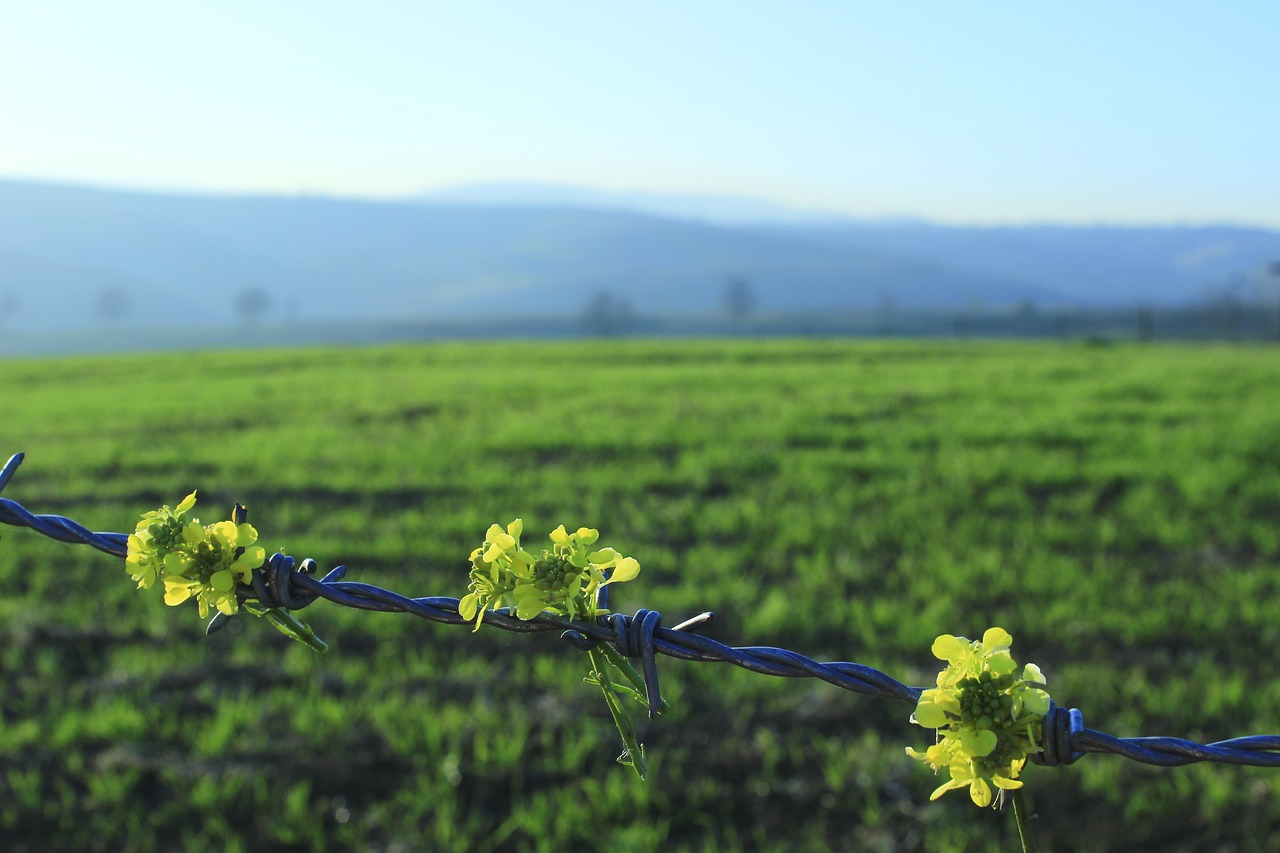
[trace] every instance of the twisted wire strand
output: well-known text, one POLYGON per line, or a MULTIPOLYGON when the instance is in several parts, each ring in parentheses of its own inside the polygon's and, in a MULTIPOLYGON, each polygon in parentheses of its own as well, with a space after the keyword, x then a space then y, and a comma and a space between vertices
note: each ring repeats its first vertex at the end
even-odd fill
MULTIPOLYGON (((14 501, 0 497, 0 521, 13 526, 28 527, 50 538, 74 544, 86 544, 111 555, 123 558, 127 555, 128 534, 108 533, 96 533, 69 519, 58 515, 34 515, 14 501)), ((12 456, 0 471, 0 491, 5 487, 24 459, 24 453, 17 453, 12 456)))
MULTIPOLYGON (((614 613, 595 622, 565 619, 545 612, 532 620, 517 619, 506 607, 486 613, 484 624, 517 633, 537 633, 561 629, 564 637, 583 649, 597 642, 612 644, 624 655, 642 659, 652 714, 658 704, 656 654, 697 662, 725 662, 760 674, 789 678, 812 677, 853 692, 916 703, 923 689, 906 685, 870 666, 849 662, 819 662, 793 651, 769 646, 732 647, 692 632, 712 617, 706 612, 674 628, 660 627, 657 611, 640 610, 634 617, 614 613)), ((1069 765, 1087 753, 1109 753, 1156 766, 1181 766, 1199 761, 1280 768, 1280 735, 1245 736, 1207 744, 1171 737, 1120 738, 1084 727, 1080 709, 1064 709, 1052 702, 1044 721, 1044 745, 1032 761, 1047 766, 1069 765)), ((275 554, 253 574, 252 586, 238 591, 241 598, 255 598, 272 607, 298 610, 320 598, 345 607, 382 612, 404 612, 435 622, 453 625, 473 625, 459 614, 457 597, 409 597, 371 584, 343 580, 348 567, 338 566, 322 578, 315 578, 316 562, 275 554)), ((127 553, 127 534, 94 532, 63 516, 33 514, 16 502, 0 496, 0 523, 31 529, 57 541, 87 545, 122 559, 127 553)), ((0 471, 0 491, 8 483, 25 456, 19 452, 0 471)), ((210 631, 222 624, 216 616, 210 631)))

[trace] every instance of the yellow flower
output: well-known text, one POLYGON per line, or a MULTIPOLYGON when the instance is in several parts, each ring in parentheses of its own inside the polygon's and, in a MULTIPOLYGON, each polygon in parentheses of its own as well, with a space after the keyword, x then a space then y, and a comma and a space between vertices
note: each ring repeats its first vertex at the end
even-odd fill
POLYGON ((159 580, 164 582, 166 604, 177 605, 193 596, 197 599, 201 617, 207 616, 211 607, 231 616, 238 610, 237 585, 250 583, 253 569, 263 564, 266 550, 255 544, 258 534, 251 525, 224 521, 205 526, 191 515, 196 502, 196 493, 192 492, 174 510, 166 506, 144 514, 129 538, 125 566, 140 588, 149 588, 159 580))
POLYGON ((483 544, 472 551, 470 558, 471 563, 469 591, 459 602, 459 614, 468 621, 475 619, 477 631, 482 623, 485 611, 497 609, 515 588, 520 579, 526 576, 535 559, 519 546, 523 527, 522 519, 517 518, 504 528, 497 524, 490 525, 483 544))
MULTIPOLYGON (((508 604, 519 619, 533 620, 545 611, 574 618, 592 618, 607 612, 597 607, 596 593, 603 585, 635 579, 640 570, 639 562, 611 548, 592 549, 600 537, 598 530, 582 527, 571 533, 562 524, 549 534, 552 548, 541 550, 537 558, 521 546, 522 520, 517 518, 505 527, 490 525, 483 543, 470 553, 469 591, 458 603, 459 616, 468 621, 474 620, 477 631, 487 611, 508 604)), ((600 687, 625 747, 619 762, 633 767, 642 780, 646 771, 645 755, 622 701, 625 695, 647 705, 645 682, 621 653, 606 644, 585 649, 593 667, 585 680, 600 687), (608 673, 614 669, 623 679, 616 682, 608 673)))
POLYGON ((175 607, 195 595, 201 618, 206 617, 212 607, 229 616, 237 613, 236 585, 250 583, 253 569, 263 565, 266 550, 255 544, 258 534, 252 525, 224 521, 203 527, 190 523, 183 531, 183 546, 165 556, 165 603, 175 607))
POLYGON ((189 514, 196 502, 196 493, 192 492, 172 511, 167 505, 144 514, 136 526, 135 532, 128 537, 126 562, 126 569, 137 583, 139 588, 150 588, 163 573, 165 555, 179 546, 184 530, 190 521, 189 514))
POLYGON ((583 527, 570 534, 562 524, 549 534, 552 546, 535 557, 521 546, 522 520, 517 518, 504 529, 496 523, 489 528, 484 543, 472 552, 469 591, 459 602, 459 614, 469 621, 475 618, 477 630, 487 609, 495 609, 507 603, 519 618, 530 621, 545 610, 572 618, 599 616, 594 604, 596 591, 602 586, 632 579, 639 574, 640 565, 635 559, 624 556, 612 548, 591 549, 600 536, 597 530, 583 527))
POLYGON ((931 648, 935 656, 949 664, 937 677, 937 687, 922 692, 911 720, 919 725, 937 730, 938 741, 924 753, 908 748, 907 755, 949 775, 947 781, 933 792, 932 800, 949 790, 968 787, 972 801, 981 807, 991 804, 1000 791, 1022 787, 1018 777, 1029 755, 1038 751, 1043 719, 1049 708, 1049 694, 1039 687, 1046 682, 1038 667, 1030 663, 1017 675, 1018 668, 1010 653, 1012 637, 1001 628, 990 628, 979 642, 946 634, 937 637, 931 648))

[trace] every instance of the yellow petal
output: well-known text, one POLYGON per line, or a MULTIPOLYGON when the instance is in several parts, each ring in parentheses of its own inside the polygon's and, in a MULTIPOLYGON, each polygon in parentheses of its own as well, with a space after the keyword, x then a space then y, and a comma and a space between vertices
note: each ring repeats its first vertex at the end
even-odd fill
POLYGON ((640 565, 638 561, 633 558, 625 557, 614 567, 609 579, 604 583, 624 582, 635 578, 638 574, 640 570, 640 565))
POLYGON ((959 736, 964 749, 972 756, 983 757, 990 754, 996 747, 998 739, 995 733, 986 729, 961 729, 959 736))
POLYGON ((609 565, 620 559, 622 555, 613 548, 604 548, 597 551, 588 553, 588 559, 591 563, 603 566, 609 565))
POLYGON ((180 604, 187 600, 191 595, 191 588, 188 586, 168 586, 167 584, 164 598, 166 605, 175 606, 180 604))
POLYGON ((930 796, 930 801, 935 800, 942 796, 947 791, 964 787, 966 783, 951 779, 934 790, 930 796))
POLYGON ((1029 689, 1022 694, 1023 704, 1027 710, 1039 715, 1044 715, 1048 713, 1050 700, 1049 694, 1042 690, 1036 689, 1029 689))
POLYGON ((1017 665, 1007 651, 1001 651, 987 658, 986 663, 988 669, 993 673, 999 675, 1008 675, 1013 673, 1017 669, 1017 665))
POLYGON ((986 781, 981 778, 974 778, 970 784, 970 795, 973 802, 980 807, 986 807, 991 803, 992 797, 992 792, 986 781))
POLYGON ((919 701, 936 705, 944 710, 959 716, 961 712, 961 707, 958 693, 952 690, 936 688, 931 688, 922 692, 919 701))
POLYGON ((993 627, 984 632, 982 643, 988 651, 993 651, 1007 649, 1011 646, 1013 638, 1008 632, 1001 628, 997 627, 993 627))
POLYGON ((249 571, 262 565, 265 561, 265 549, 261 546, 254 545, 246 549, 245 552, 237 562, 237 564, 242 564, 245 569, 249 571))
POLYGON ((931 702, 922 701, 918 704, 912 719, 919 725, 927 728, 936 729, 946 725, 951 721, 943 709, 931 702))
POLYGON ((237 546, 246 547, 251 545, 258 540, 258 533, 254 527, 247 523, 242 523, 236 527, 236 541, 237 546))
POLYGON ((520 601, 517 607, 517 616, 522 620, 528 621, 537 617, 543 610, 543 602, 538 597, 531 597, 520 601))
POLYGON ((222 521, 211 525, 211 531, 214 537, 223 544, 229 546, 235 546, 237 543, 238 530, 236 525, 230 521, 222 521))
POLYGON ((936 658, 950 662, 961 660, 969 650, 968 639, 948 634, 944 634, 937 637, 932 645, 931 650, 936 658))

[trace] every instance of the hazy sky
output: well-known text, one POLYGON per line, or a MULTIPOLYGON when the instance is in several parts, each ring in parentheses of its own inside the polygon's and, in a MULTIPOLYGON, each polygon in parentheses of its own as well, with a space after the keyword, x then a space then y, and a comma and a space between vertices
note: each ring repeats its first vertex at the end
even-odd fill
POLYGON ((763 196, 796 206, 864 215, 916 215, 948 222, 1229 222, 1280 226, 1280 2, 1252 2, 891 3, 887 2, 456 2, 294 2, 290 0, 5 2, 0 7, 0 176, 58 179, 128 187, 389 196, 476 182, 538 182, 602 188, 763 196))

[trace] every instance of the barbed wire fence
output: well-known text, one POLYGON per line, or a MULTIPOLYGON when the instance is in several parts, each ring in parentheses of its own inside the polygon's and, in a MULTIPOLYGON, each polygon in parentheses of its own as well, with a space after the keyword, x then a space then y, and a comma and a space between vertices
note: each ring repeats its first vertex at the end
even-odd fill
MULTIPOLYGON (((639 660, 644 676, 651 719, 662 705, 656 657, 663 655, 687 661, 728 663, 763 675, 790 678, 814 678, 856 693, 892 699, 915 705, 924 688, 908 686, 870 666, 849 662, 819 662, 797 652, 769 646, 729 646, 695 632, 713 618, 707 611, 672 628, 662 628, 659 612, 642 609, 632 616, 613 612, 595 621, 565 619, 546 612, 531 620, 518 619, 504 607, 486 614, 484 623, 508 631, 527 634, 555 631, 583 651, 601 643, 612 644, 622 655, 639 660)), ((1051 703, 1044 724, 1042 751, 1030 757, 1033 762, 1045 766, 1069 765, 1088 753, 1110 753, 1155 766, 1176 766, 1205 762, 1280 768, 1280 735, 1252 735, 1204 744, 1176 737, 1118 737, 1085 727, 1082 711, 1051 703)), ((237 591, 240 598, 255 598, 264 606, 297 611, 321 599, 339 605, 364 610, 409 613, 435 623, 474 626, 458 612, 459 599, 448 597, 410 597, 375 585, 345 580, 347 566, 337 566, 319 579, 314 559, 299 560, 277 553, 252 572, 252 585, 237 591)), ((122 560, 127 555, 128 534, 96 532, 60 515, 36 515, 11 499, 0 497, 0 523, 27 528, 61 542, 86 545, 122 560)), ((18 452, 0 470, 0 492, 6 487, 25 457, 18 452)), ((219 613, 209 624, 208 634, 218 629, 227 619, 219 613)), ((599 607, 607 609, 608 586, 600 589, 599 607)))

